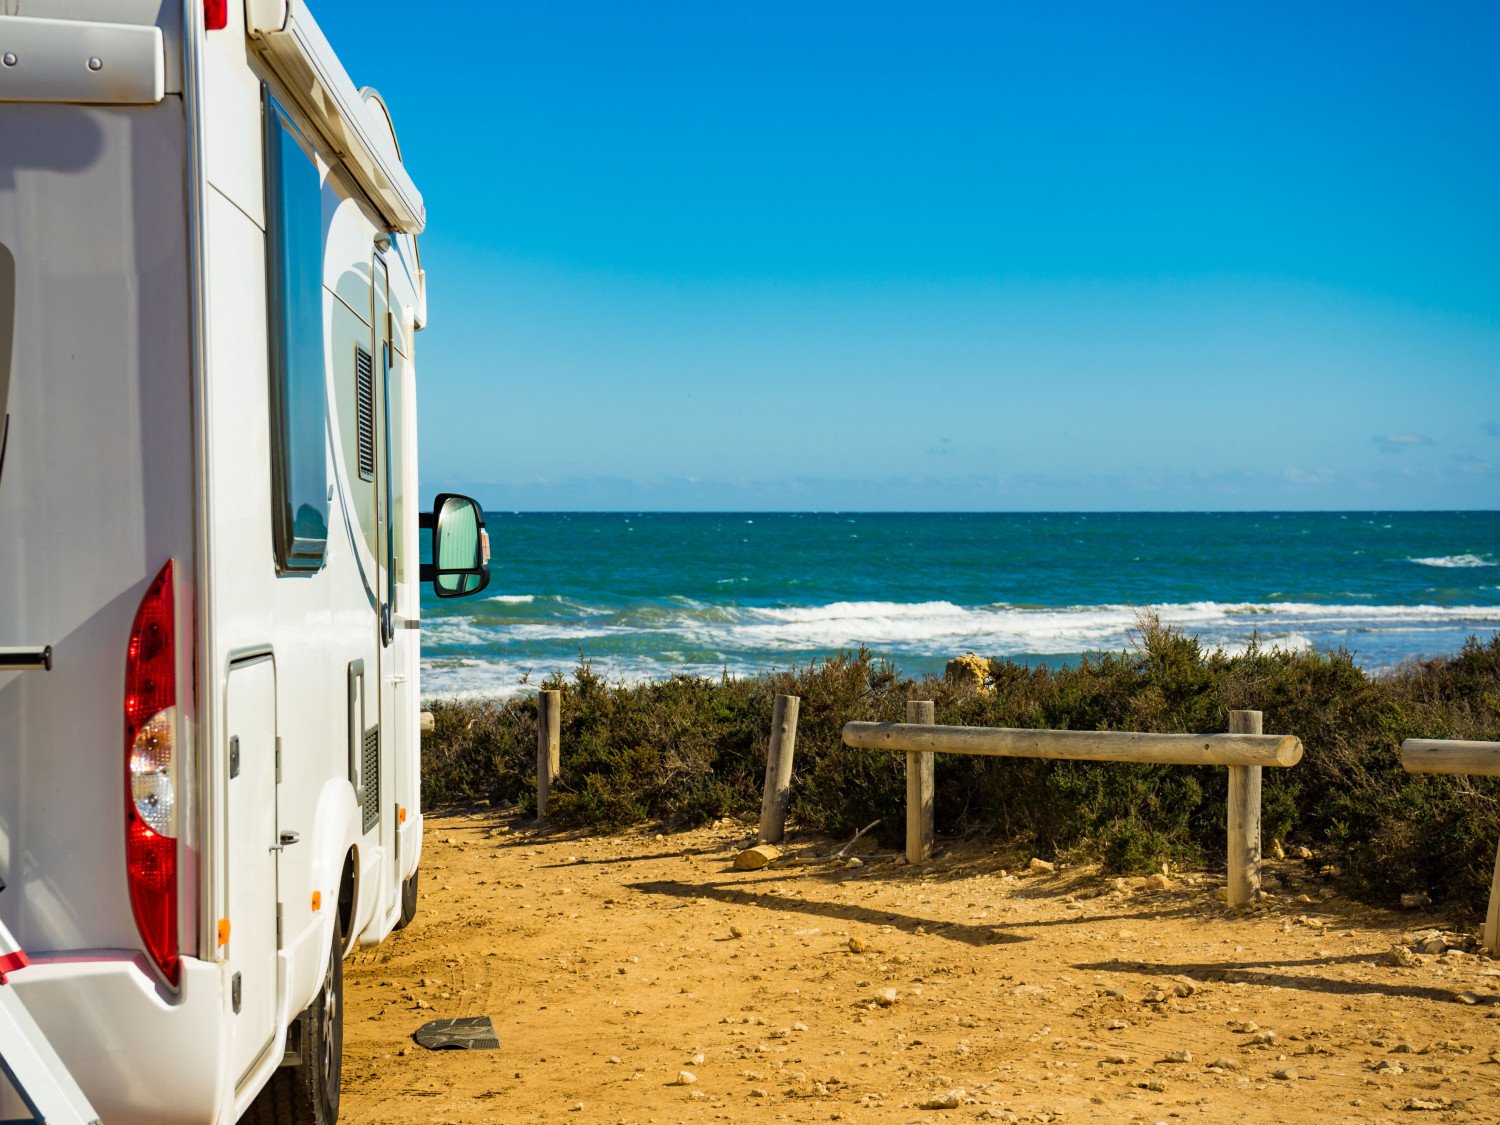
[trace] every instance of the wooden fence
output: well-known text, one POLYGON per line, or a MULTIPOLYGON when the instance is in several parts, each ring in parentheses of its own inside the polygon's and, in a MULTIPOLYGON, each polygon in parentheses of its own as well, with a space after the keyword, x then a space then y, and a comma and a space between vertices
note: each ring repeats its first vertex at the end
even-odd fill
MULTIPOLYGON (((1402 765, 1409 772, 1460 775, 1500 776, 1500 742, 1416 739, 1407 739, 1401 745, 1402 765)), ((1497 853, 1487 911, 1481 942, 1493 955, 1500 946, 1500 848, 1497 853)))
POLYGON ((1300 761, 1304 747, 1294 735, 1263 735, 1261 711, 1230 711, 1230 733, 1208 735, 1039 730, 935 725, 932 701, 908 701, 906 723, 850 722, 843 727, 843 742, 849 747, 906 753, 907 768, 907 860, 916 864, 930 857, 933 839, 934 754, 939 753, 1010 757, 1187 765, 1229 766, 1228 855, 1228 902, 1232 907, 1249 904, 1259 888, 1261 771, 1264 766, 1289 767, 1300 761))

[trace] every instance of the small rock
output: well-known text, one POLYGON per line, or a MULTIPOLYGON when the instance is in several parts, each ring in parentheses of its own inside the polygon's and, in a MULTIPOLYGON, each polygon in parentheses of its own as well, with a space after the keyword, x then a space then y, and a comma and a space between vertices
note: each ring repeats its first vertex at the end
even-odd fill
POLYGON ((1191 1051, 1187 1050, 1175 1050, 1167 1053, 1160 1061, 1168 1063, 1191 1063, 1193 1058, 1191 1051))
POLYGON ((689 1086, 695 1084, 697 1080, 696 1076, 691 1072, 683 1070, 678 1072, 675 1079, 672 1084, 680 1086, 689 1086))
POLYGON ((1411 892, 1400 895, 1400 904, 1402 909, 1409 910, 1421 909, 1431 905, 1430 896, 1422 892, 1411 892))
POLYGON ((1166 875, 1161 873, 1156 873, 1147 877, 1145 881, 1145 887, 1150 890, 1155 890, 1160 891, 1170 889, 1172 885, 1170 878, 1166 875))
POLYGON ((763 844, 744 850, 735 858, 734 867, 738 870, 755 870, 765 867, 781 857, 781 850, 772 845, 768 844, 763 844))
POLYGON ((1049 874, 1055 872, 1055 865, 1051 862, 1043 860, 1039 858, 1033 858, 1028 865, 1027 872, 1038 874, 1049 874))
POLYGON ((1132 1083, 1135 1087, 1154 1092, 1164 1092, 1166 1088, 1165 1082, 1160 1079, 1154 1078, 1132 1083))
POLYGON ((1303 860, 1309 860, 1313 858, 1313 853, 1307 846, 1299 846, 1293 849, 1293 855, 1297 858, 1303 860))
POLYGON ((874 998, 876 1004, 882 1007, 889 1007, 895 1004, 898 997, 897 990, 892 987, 888 987, 877 993, 874 998))
POLYGON ((1383 963, 1395 967, 1412 968, 1422 964, 1421 958, 1404 945, 1398 944, 1392 946, 1382 957, 1383 963))
POLYGON ((764 1088, 754 1087, 748 1091, 748 1096, 754 1098, 764 1098, 768 1096, 767 1092, 764 1088))
POLYGON ((1410 1111, 1442 1111, 1453 1107, 1453 1103, 1449 1099, 1441 1098, 1410 1098, 1403 1105, 1403 1109, 1410 1111))
POLYGON ((730 926, 730 933, 733 939, 740 939, 746 936, 746 931, 741 927, 737 925, 730 926))
POLYGON ((1251 1033, 1260 1030, 1259 1025, 1254 1021, 1242 1020, 1236 1020, 1229 1023, 1229 1028, 1232 1032, 1245 1033, 1251 1033))
POLYGON ((1416 952, 1429 955, 1439 955, 1447 951, 1448 946, 1440 936, 1432 935, 1419 940, 1416 947, 1416 952))
POLYGON ((1226 1057, 1220 1057, 1209 1064, 1209 1067, 1229 1071, 1235 1071, 1239 1069, 1239 1062, 1234 1059, 1226 1057))
POLYGON ((941 1109, 956 1109, 961 1105, 967 1093, 962 1089, 956 1089, 932 1095, 921 1103, 919 1108, 932 1110, 941 1109))
POLYGON ((1251 1035, 1250 1042, 1257 1045, 1273 1045, 1278 1042, 1279 1036, 1275 1031, 1267 1030, 1262 1030, 1251 1035))
POLYGON ((1298 1076, 1297 1072, 1294 1068, 1288 1067, 1275 1068, 1271 1072, 1271 1078, 1286 1081, 1295 1080, 1298 1076))
POLYGON ((1477 1005, 1479 1002, 1479 998, 1475 993, 1469 992, 1458 993, 1455 998, 1457 1002, 1467 1005, 1477 1005))
POLYGON ((1272 855, 1277 861, 1286 859, 1286 853, 1282 842, 1278 839, 1274 839, 1272 843, 1272 855))
POLYGON ((859 938, 851 936, 848 940, 847 947, 850 953, 855 954, 863 954, 868 950, 865 942, 859 938))
POLYGON ((850 857, 845 861, 844 866, 847 869, 856 869, 864 866, 863 861, 858 857, 850 857))

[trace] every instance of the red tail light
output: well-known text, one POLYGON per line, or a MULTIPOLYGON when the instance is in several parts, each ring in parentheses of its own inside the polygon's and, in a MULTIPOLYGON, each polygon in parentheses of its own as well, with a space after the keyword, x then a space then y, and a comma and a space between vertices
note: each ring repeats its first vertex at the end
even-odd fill
POLYGON ((227 26, 228 16, 228 0, 204 0, 204 21, 206 30, 216 30, 223 29, 227 26))
POLYGON ((126 773, 126 868, 133 914, 148 951, 166 978, 175 985, 179 977, 177 840, 174 757, 176 719, 173 566, 170 559, 149 587, 138 608, 130 635, 127 653, 124 702, 126 773))

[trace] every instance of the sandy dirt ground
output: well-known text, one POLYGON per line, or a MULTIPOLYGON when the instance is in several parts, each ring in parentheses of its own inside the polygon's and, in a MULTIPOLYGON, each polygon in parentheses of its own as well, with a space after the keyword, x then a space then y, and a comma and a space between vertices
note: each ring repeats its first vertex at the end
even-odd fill
POLYGON ((736 822, 676 835, 575 836, 487 810, 428 818, 419 915, 407 930, 347 961, 343 1117, 347 1122, 1080 1122, 1500 1121, 1500 962, 1458 952, 1412 953, 1443 915, 1373 911, 1332 895, 1312 858, 1268 863, 1268 899, 1247 918, 1229 915, 1217 897, 1221 876, 1173 872, 1167 887, 1107 878, 1088 868, 1018 873, 1018 859, 978 845, 942 842, 934 861, 915 867, 861 839, 852 849, 862 865, 822 860, 843 842, 792 838, 785 858, 759 871, 735 871, 732 861, 754 830, 736 822), (433 1017, 491 1016, 502 1046, 494 1051, 426 1051, 411 1034, 433 1017))

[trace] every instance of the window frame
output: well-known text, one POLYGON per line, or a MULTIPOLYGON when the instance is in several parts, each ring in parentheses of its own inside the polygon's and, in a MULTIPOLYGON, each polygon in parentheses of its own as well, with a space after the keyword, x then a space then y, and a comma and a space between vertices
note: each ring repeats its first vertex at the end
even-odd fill
POLYGON ((328 387, 323 282, 324 256, 322 177, 311 146, 289 113, 266 88, 263 99, 265 171, 267 311, 273 541, 278 575, 318 573, 326 563, 330 513, 327 436, 328 387), (317 195, 289 178, 288 156, 299 152, 317 195), (309 222, 316 221, 316 254, 307 253, 309 222), (293 196, 300 192, 305 214, 293 210, 293 196), (307 207, 313 197, 317 208, 307 207))

